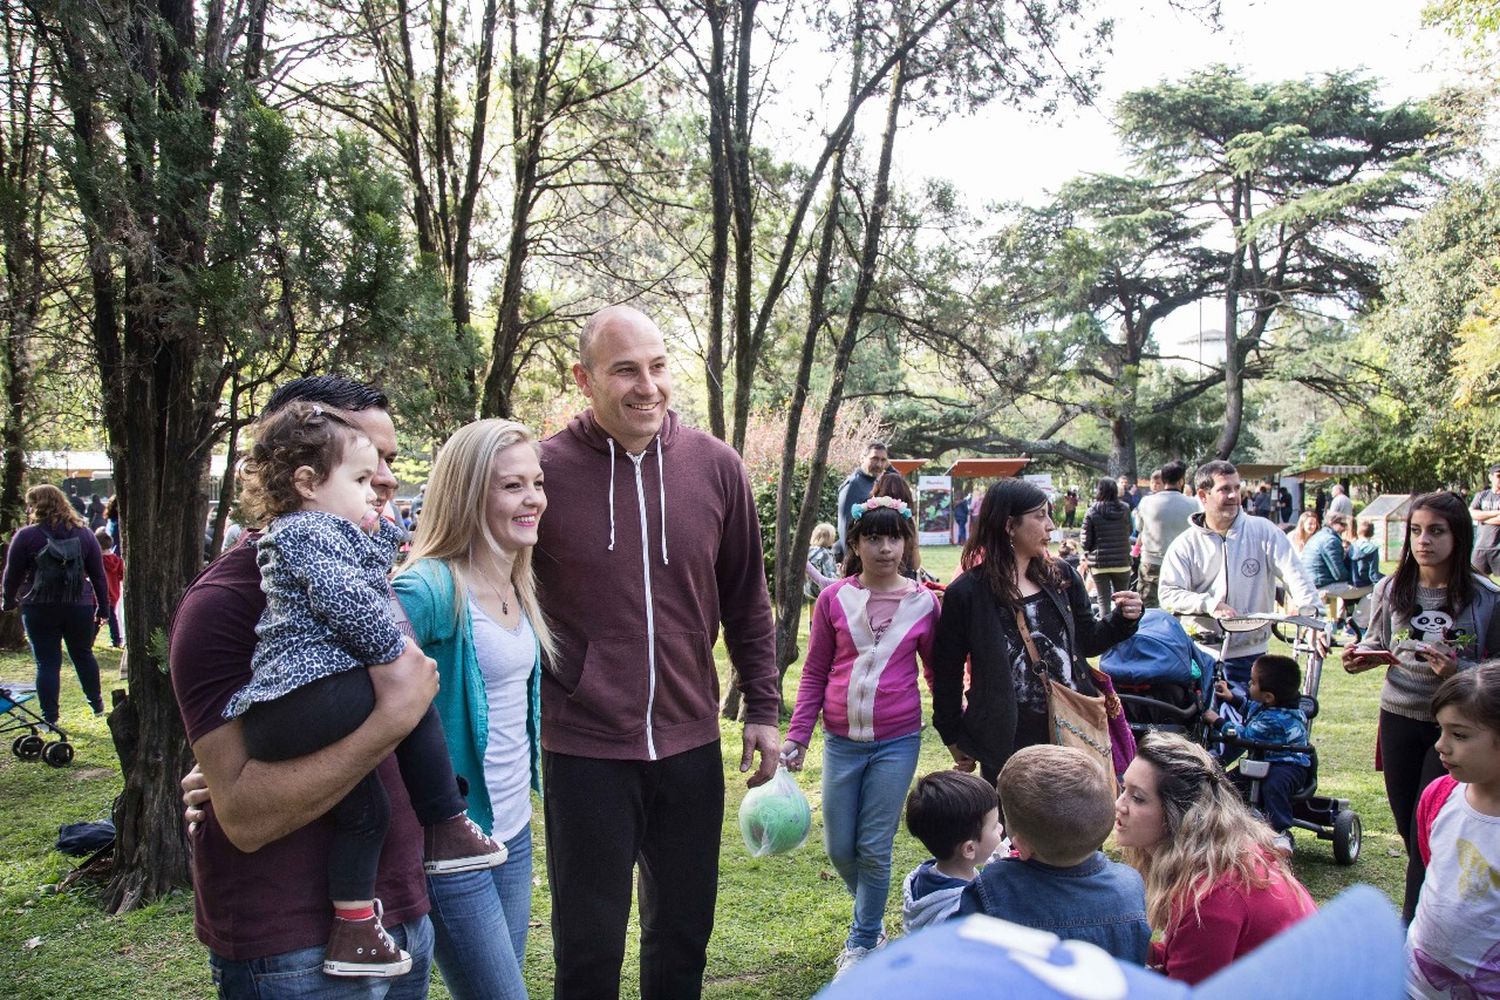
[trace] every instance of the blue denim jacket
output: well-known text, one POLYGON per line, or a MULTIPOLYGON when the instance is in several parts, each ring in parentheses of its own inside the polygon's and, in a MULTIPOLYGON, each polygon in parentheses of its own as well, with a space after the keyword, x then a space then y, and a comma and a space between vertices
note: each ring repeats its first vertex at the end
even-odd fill
POLYGON ((1147 920, 1143 878, 1132 868, 1110 860, 1098 851, 1076 867, 1058 868, 1036 861, 1010 858, 990 863, 963 892, 957 915, 982 913, 1035 929, 1051 932, 1064 939, 1087 941, 1102 948, 1118 959, 1144 965, 1147 958, 1151 934, 1147 920))

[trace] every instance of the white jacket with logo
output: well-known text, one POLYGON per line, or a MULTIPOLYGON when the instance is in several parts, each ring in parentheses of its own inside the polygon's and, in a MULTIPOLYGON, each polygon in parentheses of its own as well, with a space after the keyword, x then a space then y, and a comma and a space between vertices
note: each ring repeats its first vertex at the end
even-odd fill
MULTIPOLYGON (((1224 536, 1206 527, 1204 513, 1193 514, 1189 526, 1167 549, 1160 573, 1159 606, 1172 613, 1198 616, 1210 620, 1212 611, 1221 601, 1243 614, 1266 613, 1274 610, 1276 581, 1278 576, 1289 593, 1289 605, 1304 613, 1317 614, 1321 605, 1317 594, 1286 534, 1271 521, 1240 512, 1224 536)), ((1269 628, 1232 636, 1227 655, 1231 658, 1263 654, 1268 646, 1269 628)))

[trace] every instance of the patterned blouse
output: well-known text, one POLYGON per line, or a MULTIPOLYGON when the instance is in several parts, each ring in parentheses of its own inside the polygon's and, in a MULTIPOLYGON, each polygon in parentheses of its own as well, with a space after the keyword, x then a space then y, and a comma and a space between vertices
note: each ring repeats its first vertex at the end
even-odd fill
POLYGON ((267 607, 256 627, 258 641, 252 661, 253 680, 230 700, 223 715, 234 719, 256 703, 274 700, 314 681, 347 670, 389 662, 400 655, 405 639, 391 615, 388 576, 400 542, 394 525, 381 517, 377 534, 372 537, 343 517, 318 511, 299 511, 276 517, 257 543, 262 590, 267 594, 267 607))

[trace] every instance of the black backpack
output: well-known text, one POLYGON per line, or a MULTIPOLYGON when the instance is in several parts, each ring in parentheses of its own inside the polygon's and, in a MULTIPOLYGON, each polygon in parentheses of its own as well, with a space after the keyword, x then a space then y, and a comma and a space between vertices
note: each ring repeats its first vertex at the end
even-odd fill
POLYGON ((46 546, 36 555, 31 587, 27 597, 29 603, 50 604, 69 604, 82 602, 84 579, 82 540, 72 534, 64 538, 53 537, 49 533, 46 546))

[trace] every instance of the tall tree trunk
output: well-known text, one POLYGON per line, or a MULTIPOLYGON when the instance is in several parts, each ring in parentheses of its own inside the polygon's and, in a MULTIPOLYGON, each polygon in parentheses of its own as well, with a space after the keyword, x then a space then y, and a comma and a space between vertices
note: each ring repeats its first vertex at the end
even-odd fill
MULTIPOLYGON (((807 483, 787 552, 777 552, 778 656, 786 656, 794 650, 802 608, 799 587, 792 584, 801 574, 796 554, 805 552, 819 514, 819 502, 827 472, 828 454, 843 396, 845 381, 876 277, 881 236, 890 196, 890 173, 906 79, 904 60, 893 68, 877 172, 860 253, 858 276, 845 326, 832 360, 830 387, 818 421, 807 483)), ((797 440, 790 438, 784 442, 784 453, 796 453, 797 440)), ((778 662, 783 674, 791 659, 778 662)), ((826 307, 820 302, 816 308, 820 311, 826 307)))
POLYGON ((709 134, 711 209, 712 216, 708 292, 709 328, 704 360, 708 415, 711 434, 727 441, 724 393, 725 304, 731 216, 729 188, 729 157, 730 107, 725 81, 726 65, 725 21, 730 7, 729 0, 707 0, 707 17, 711 40, 710 64, 706 78, 709 108, 709 134))
POLYGON ((1225 423, 1214 446, 1214 456, 1228 461, 1241 433, 1244 399, 1243 358, 1238 335, 1239 301, 1247 249, 1242 225, 1243 215, 1247 208, 1249 178, 1235 178, 1231 206, 1235 245, 1226 280, 1225 303, 1225 359, 1224 363, 1225 423))
POLYGON ((512 395, 519 372, 519 351, 525 325, 522 314, 525 263, 530 249, 529 226, 539 193, 539 170, 547 118, 553 62, 553 0, 542 1, 539 35, 532 88, 523 101, 517 10, 515 0, 510 0, 509 13, 511 56, 512 131, 514 182, 511 224, 497 320, 492 340, 490 368, 484 383, 480 409, 480 417, 508 417, 512 415, 512 395))
POLYGON ((751 100, 752 48, 757 0, 739 0, 740 19, 736 39, 737 43, 733 141, 729 157, 731 205, 734 219, 735 261, 734 333, 736 377, 731 444, 739 452, 743 452, 753 395, 754 378, 759 360, 761 341, 752 332, 752 305, 754 254, 753 192, 751 186, 751 122, 754 111, 751 100))

